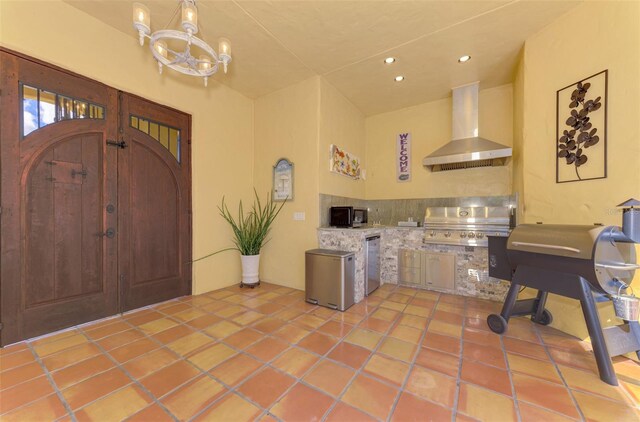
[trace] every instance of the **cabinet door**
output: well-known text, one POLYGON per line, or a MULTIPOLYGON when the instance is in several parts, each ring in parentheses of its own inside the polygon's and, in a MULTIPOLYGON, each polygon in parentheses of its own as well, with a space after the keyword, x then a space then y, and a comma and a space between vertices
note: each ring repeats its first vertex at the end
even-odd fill
POLYGON ((417 250, 403 249, 399 249, 398 256, 398 283, 402 284, 423 285, 423 279, 421 267, 422 267, 422 252, 417 250))
POLYGON ((439 253, 433 253, 425 252, 423 255, 423 284, 427 287, 431 287, 448 290, 454 290, 455 286, 455 254, 439 253))
POLYGON ((423 285, 423 279, 421 275, 421 268, 399 268, 398 275, 398 282, 402 284, 423 285))
POLYGON ((416 250, 404 249, 399 249, 398 256, 398 267, 413 268, 420 268, 421 264, 421 251, 416 250))

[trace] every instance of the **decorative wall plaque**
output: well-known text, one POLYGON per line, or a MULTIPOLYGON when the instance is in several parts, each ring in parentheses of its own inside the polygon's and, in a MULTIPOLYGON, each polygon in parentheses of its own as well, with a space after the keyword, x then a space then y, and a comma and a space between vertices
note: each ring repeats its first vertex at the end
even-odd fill
POLYGON ((606 151, 607 118, 607 97, 608 69, 568 86, 557 91, 556 173, 556 182, 561 183, 606 178, 607 174, 606 151))
POLYGON ((294 167, 293 163, 284 158, 280 158, 273 167, 273 200, 278 201, 293 200, 293 167, 294 167))
POLYGON ((397 154, 396 159, 396 169, 397 171, 396 182, 407 182, 411 180, 411 133, 400 133, 397 135, 396 146, 396 150, 397 154))

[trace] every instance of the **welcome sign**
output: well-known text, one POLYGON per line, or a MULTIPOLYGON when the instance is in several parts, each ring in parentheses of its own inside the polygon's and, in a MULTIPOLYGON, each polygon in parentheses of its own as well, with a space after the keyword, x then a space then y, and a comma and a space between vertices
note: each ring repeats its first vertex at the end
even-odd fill
POLYGON ((397 137, 397 155, 396 159, 397 175, 397 182, 405 182, 410 181, 411 177, 411 133, 400 133, 397 137))

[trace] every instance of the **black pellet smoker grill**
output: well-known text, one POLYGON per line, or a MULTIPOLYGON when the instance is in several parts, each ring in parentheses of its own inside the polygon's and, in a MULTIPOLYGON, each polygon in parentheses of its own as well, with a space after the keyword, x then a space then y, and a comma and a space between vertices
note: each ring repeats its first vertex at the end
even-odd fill
POLYGON ((640 359, 640 325, 638 321, 640 309, 640 300, 632 294, 622 294, 628 290, 636 269, 640 268, 636 260, 635 244, 640 242, 640 202, 632 198, 617 207, 622 208, 623 226, 525 224, 517 226, 508 237, 489 237, 489 276, 512 281, 500 314, 488 315, 487 322, 493 332, 501 334, 507 330, 509 317, 531 315, 532 321, 544 325, 551 323, 552 315, 545 307, 548 292, 579 300, 588 330, 601 379, 610 385, 619 385, 612 364, 611 357, 635 351, 640 359), (612 301, 618 318, 622 320, 622 324, 602 329, 595 302, 612 301), (530 287, 539 290, 535 299, 516 300, 521 287, 530 287))

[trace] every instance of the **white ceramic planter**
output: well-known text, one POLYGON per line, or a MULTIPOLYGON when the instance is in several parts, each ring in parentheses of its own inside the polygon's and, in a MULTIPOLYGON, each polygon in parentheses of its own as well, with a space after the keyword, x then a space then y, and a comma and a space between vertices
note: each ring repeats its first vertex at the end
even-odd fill
POLYGON ((242 283, 245 285, 251 285, 259 283, 259 264, 260 254, 256 255, 241 255, 242 269, 242 283))

